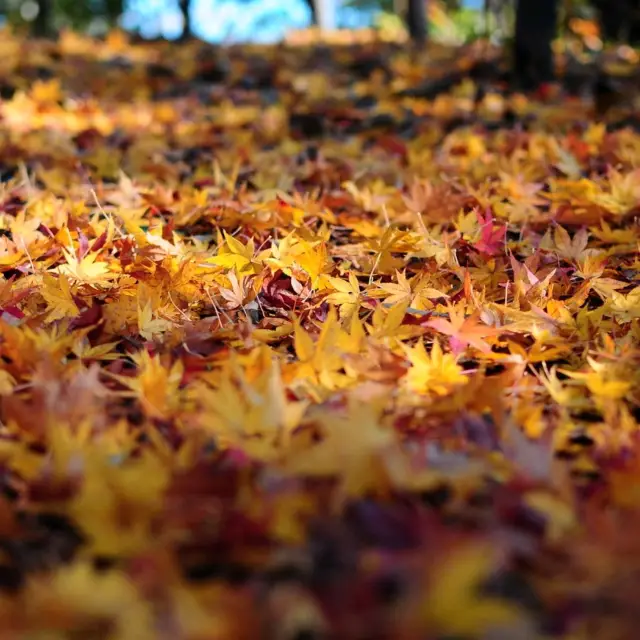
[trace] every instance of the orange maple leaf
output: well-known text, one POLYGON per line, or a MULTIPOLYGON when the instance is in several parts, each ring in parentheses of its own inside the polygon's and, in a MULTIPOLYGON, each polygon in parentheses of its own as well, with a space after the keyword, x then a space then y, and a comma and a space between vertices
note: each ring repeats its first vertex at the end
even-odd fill
POLYGON ((483 339, 489 337, 495 337, 507 330, 503 328, 491 327, 478 321, 480 313, 475 313, 470 316, 465 317, 464 312, 459 310, 448 304, 449 320, 442 318, 435 318, 428 321, 425 325, 449 337, 450 348, 455 355, 460 354, 467 346, 471 346, 483 353, 491 352, 491 346, 483 339))

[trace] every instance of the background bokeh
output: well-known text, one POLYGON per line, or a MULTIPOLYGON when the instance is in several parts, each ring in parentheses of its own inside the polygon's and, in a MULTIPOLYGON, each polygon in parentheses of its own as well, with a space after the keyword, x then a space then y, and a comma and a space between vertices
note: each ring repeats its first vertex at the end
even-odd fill
MULTIPOLYGON (((5 22, 28 25, 36 20, 42 5, 46 2, 51 8, 56 28, 73 27, 97 35, 105 32, 114 22, 110 17, 119 16, 117 23, 128 31, 135 32, 146 38, 178 38, 183 32, 183 16, 179 0, 0 0, 0 15, 5 22)), ((280 40, 291 30, 304 29, 312 24, 309 3, 304 0, 191 0, 189 4, 191 33, 201 39, 213 42, 274 42, 280 40)), ((336 25, 340 28, 354 29, 370 26, 393 15, 393 0, 326 0, 335 3, 336 25)), ((481 0, 454 0, 454 12, 446 11, 452 20, 444 19, 444 12, 437 11, 439 5, 447 6, 453 3, 431 0, 431 10, 435 9, 435 29, 462 40, 478 29, 483 16, 481 0)))

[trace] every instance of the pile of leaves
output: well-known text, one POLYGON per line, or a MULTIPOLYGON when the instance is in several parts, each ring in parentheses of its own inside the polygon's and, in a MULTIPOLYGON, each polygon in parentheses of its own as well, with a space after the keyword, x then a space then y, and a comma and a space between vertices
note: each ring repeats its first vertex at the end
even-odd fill
POLYGON ((474 71, 487 51, 433 47, 421 55, 379 42, 353 46, 211 48, 203 45, 133 44, 117 33, 100 43, 67 33, 56 43, 25 41, 5 34, 0 44, 0 634, 5 639, 400 639, 623 639, 636 637, 640 591, 640 226, 640 137, 623 107, 597 122, 589 99, 564 97, 543 103, 507 93, 497 82, 479 82, 474 71))

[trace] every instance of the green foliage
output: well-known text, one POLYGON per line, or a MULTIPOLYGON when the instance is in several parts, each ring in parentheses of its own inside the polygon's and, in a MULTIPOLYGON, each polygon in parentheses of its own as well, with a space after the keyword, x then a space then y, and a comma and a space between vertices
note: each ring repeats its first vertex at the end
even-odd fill
POLYGON ((76 0, 54 0, 54 26, 59 27, 71 27, 77 29, 86 29, 91 21, 94 14, 93 2, 79 2, 76 0))
MULTIPOLYGON (((123 11, 123 0, 89 0, 85 1, 73 0, 35 0, 42 8, 46 3, 51 9, 52 27, 56 30, 63 28, 71 28, 79 30, 89 30, 101 21, 105 29, 109 26, 114 25, 123 11)), ((5 14, 8 22, 15 27, 21 28, 33 26, 33 19, 25 18, 23 7, 25 0, 5 0, 5 14)))
POLYGON ((449 15, 461 42, 471 42, 483 36, 486 30, 485 19, 483 12, 466 8, 463 8, 453 12, 449 15))
POLYGON ((374 26, 382 31, 395 31, 404 29, 405 27, 404 23, 401 17, 394 13, 384 11, 377 15, 374 22, 374 26))
POLYGON ((346 3, 347 6, 367 10, 378 10, 384 13, 394 13, 394 4, 393 0, 348 0, 346 3))

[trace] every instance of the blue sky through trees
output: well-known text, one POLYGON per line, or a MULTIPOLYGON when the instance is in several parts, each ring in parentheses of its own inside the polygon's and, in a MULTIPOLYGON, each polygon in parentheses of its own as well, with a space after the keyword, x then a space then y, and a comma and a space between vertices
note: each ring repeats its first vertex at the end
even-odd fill
MULTIPOLYGON (((288 30, 307 27, 310 23, 310 12, 304 0, 192 0, 192 26, 194 34, 204 39, 217 42, 250 40, 256 42, 272 42, 281 39, 288 30)), ((161 35, 168 38, 177 37, 182 31, 181 15, 178 6, 177 0, 128 0, 123 22, 124 28, 139 30, 143 36, 152 37, 161 35)), ((340 6, 338 14, 339 26, 352 28, 365 26, 371 23, 374 13, 343 6, 347 4, 336 0, 340 6)))

